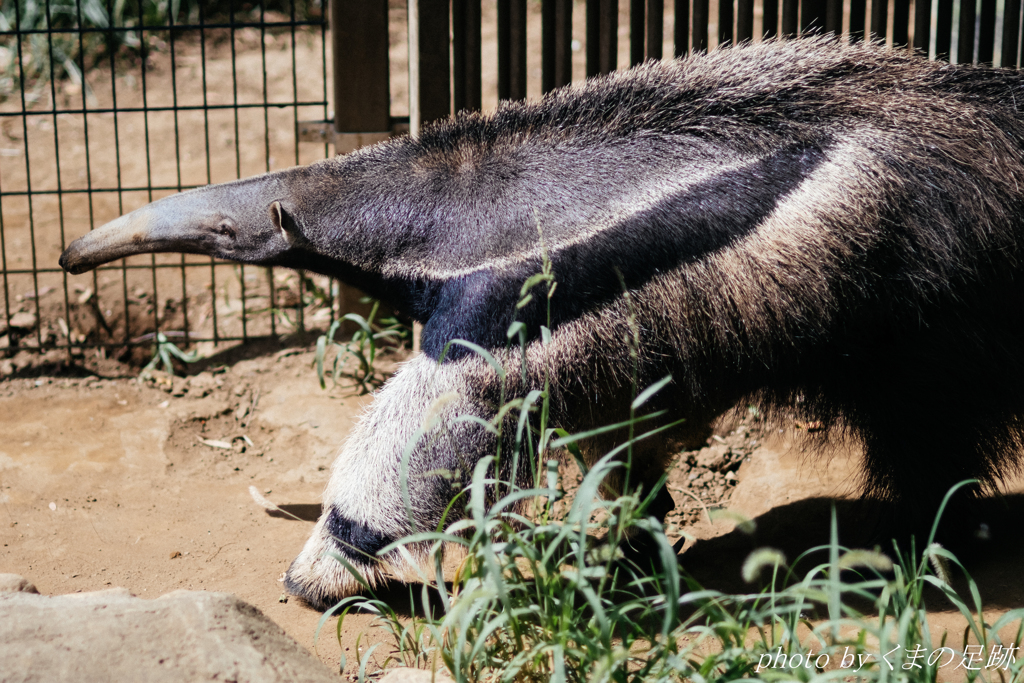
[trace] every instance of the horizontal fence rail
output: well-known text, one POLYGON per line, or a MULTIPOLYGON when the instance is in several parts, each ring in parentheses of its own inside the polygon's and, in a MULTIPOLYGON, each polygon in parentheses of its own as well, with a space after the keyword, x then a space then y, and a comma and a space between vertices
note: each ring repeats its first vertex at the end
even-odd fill
POLYGON ((216 344, 327 326, 355 305, 358 295, 319 277, 220 262, 189 255, 136 256, 72 279, 57 267, 57 256, 71 240, 128 211, 173 192, 310 162, 410 131, 462 109, 490 109, 499 100, 535 97, 576 80, 657 59, 767 38, 833 33, 851 41, 877 39, 945 61, 1017 67, 1021 59, 1021 0, 446 0, 331 0, 326 9, 312 0, 268 0, 264 3, 128 0, 13 0, 0 6, 0 358, 25 351, 146 357, 158 331, 179 344, 216 344))

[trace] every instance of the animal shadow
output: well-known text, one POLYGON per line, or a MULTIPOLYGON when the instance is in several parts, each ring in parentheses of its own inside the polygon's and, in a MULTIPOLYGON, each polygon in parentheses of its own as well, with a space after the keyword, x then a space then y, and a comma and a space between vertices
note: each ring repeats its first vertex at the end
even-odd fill
MULTIPOLYGON (((804 559, 794 568, 800 577, 812 567, 827 560, 826 546, 830 543, 831 516, 834 505, 840 546, 851 548, 879 548, 895 560, 893 534, 895 512, 889 504, 869 499, 844 500, 821 497, 802 500, 777 507, 754 519, 756 528, 752 535, 737 529, 716 538, 700 540, 680 556, 681 566, 703 587, 730 593, 748 592, 753 587, 741 578, 741 568, 746 557, 756 548, 769 547, 781 550, 790 562, 804 555, 804 559)), ((1014 494, 973 500, 947 511, 939 525, 938 541, 958 558, 977 585, 986 608, 1010 609, 1024 606, 1024 587, 1019 580, 1020 568, 1024 563, 1024 547, 1019 542, 1021 523, 1024 519, 1024 494, 1014 494)), ((896 538, 900 550, 905 556, 913 543, 919 558, 926 538, 896 538)), ((967 582, 954 570, 954 589, 963 590, 967 582)))

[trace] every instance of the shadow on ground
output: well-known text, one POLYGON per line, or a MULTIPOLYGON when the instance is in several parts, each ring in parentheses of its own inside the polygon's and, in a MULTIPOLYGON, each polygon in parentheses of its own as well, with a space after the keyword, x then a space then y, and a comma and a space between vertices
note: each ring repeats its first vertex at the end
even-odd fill
MULTIPOLYGON (((742 580, 741 568, 748 555, 757 548, 769 547, 781 550, 790 561, 798 560, 797 575, 802 576, 816 565, 827 562, 832 512, 835 508, 840 545, 851 548, 879 546, 893 557, 893 541, 882 530, 891 527, 894 514, 892 506, 875 500, 855 500, 814 497, 779 506, 753 519, 757 529, 752 534, 736 529, 716 538, 701 540, 679 556, 682 569, 704 588, 735 594, 758 589, 742 580)), ((1024 547, 1019 541, 1020 523, 1024 518, 1024 493, 965 502, 946 511, 946 523, 940 524, 939 537, 942 545, 958 557, 977 586, 986 609, 1010 609, 1024 607, 1024 584, 1019 580, 1021 567, 1024 563, 1024 547)), ((422 613, 423 585, 394 583, 379 586, 374 595, 403 617, 411 616, 413 604, 417 613, 422 613)), ((936 591, 926 592, 926 600, 932 609, 952 609, 953 605, 936 591)), ((954 586, 961 595, 969 595, 963 572, 953 571, 954 586)), ((440 607, 435 590, 427 589, 428 599, 436 609, 440 607)), ((901 549, 910 548, 911 538, 898 541, 901 549)), ((920 548, 922 543, 914 539, 915 547, 920 548)))
MULTIPOLYGON (((842 546, 853 548, 878 546, 891 556, 893 547, 892 534, 885 534, 883 530, 899 524, 891 505, 877 501, 837 499, 814 497, 779 506, 755 518, 756 530, 749 534, 737 529, 716 538, 700 540, 679 557, 682 566, 703 587, 730 593, 748 592, 753 587, 743 581, 740 574, 743 561, 755 548, 770 547, 781 550, 790 561, 804 557, 797 567, 800 575, 815 565, 827 561, 827 552, 823 547, 829 544, 832 509, 836 512, 839 541, 842 546)), ((946 511, 938 533, 938 541, 957 556, 977 585, 986 608, 1010 609, 1024 606, 1024 584, 1020 580, 1020 568, 1024 563, 1024 546, 1020 542, 1020 527, 1024 517, 1024 494, 1013 494, 965 502, 946 511)), ((954 576, 954 585, 960 592, 966 585, 962 578, 954 576)), ((898 540, 900 549, 909 549, 911 538, 898 540)), ((920 548, 923 542, 914 539, 915 547, 920 548)))

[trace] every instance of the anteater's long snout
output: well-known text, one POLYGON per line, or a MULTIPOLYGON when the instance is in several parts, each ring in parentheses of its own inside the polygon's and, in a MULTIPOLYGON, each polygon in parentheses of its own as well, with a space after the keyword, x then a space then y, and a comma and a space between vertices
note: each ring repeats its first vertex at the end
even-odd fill
POLYGON ((163 200, 157 204, 145 206, 110 222, 74 241, 68 246, 59 259, 59 265, 70 274, 79 274, 120 258, 143 253, 178 252, 208 254, 211 250, 211 233, 202 229, 202 220, 192 216, 182 220, 181 211, 175 211, 178 207, 167 200, 163 200))
POLYGON ((70 274, 79 274, 91 270, 105 263, 131 255, 156 251, 155 247, 162 241, 154 232, 159 232, 153 213, 144 207, 112 221, 76 240, 68 246, 59 259, 60 266, 70 274))

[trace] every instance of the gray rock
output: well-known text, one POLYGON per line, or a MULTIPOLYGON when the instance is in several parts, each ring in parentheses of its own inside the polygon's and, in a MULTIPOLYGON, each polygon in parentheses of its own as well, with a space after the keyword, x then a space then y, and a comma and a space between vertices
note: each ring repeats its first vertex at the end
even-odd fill
POLYGON ((179 590, 154 600, 137 599, 122 588, 109 591, 49 597, 22 592, 0 593, 0 678, 6 683, 73 681, 77 683, 136 681, 147 683, 189 681, 279 682, 337 682, 337 677, 256 608, 229 594, 179 590))
POLYGON ((21 592, 37 594, 38 592, 35 586, 25 578, 19 575, 10 573, 0 573, 0 593, 17 592, 21 592))

